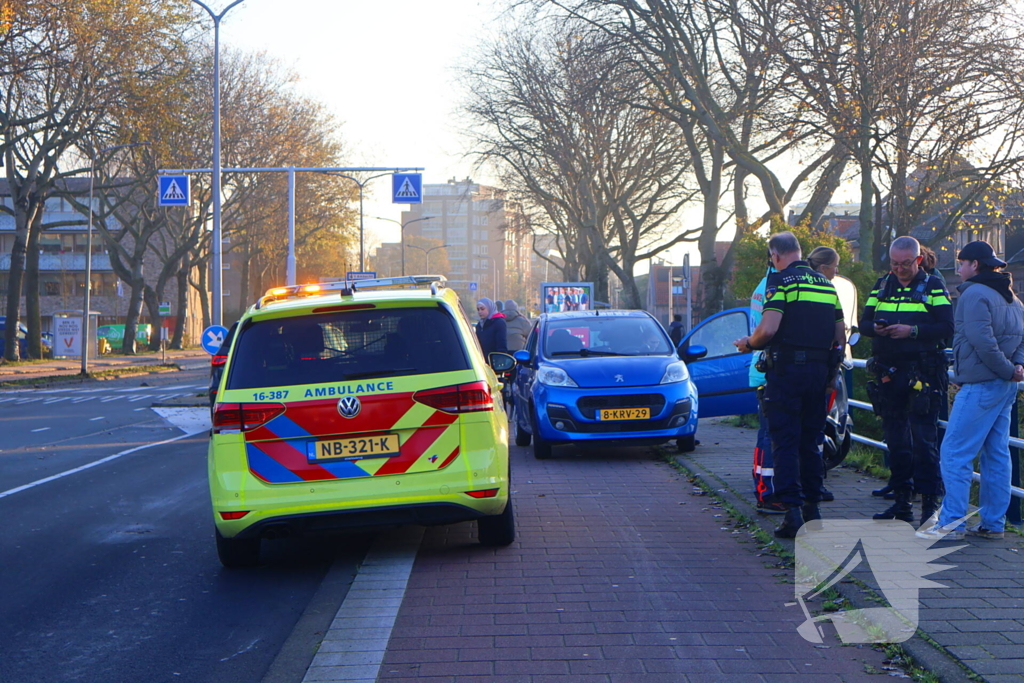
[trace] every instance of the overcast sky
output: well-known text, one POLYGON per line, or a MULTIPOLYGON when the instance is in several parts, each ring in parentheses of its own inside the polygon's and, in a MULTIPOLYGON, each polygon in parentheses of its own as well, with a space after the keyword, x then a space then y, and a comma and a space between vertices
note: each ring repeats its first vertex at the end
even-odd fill
MULTIPOLYGON (((351 150, 349 161, 354 165, 424 167, 424 182, 437 183, 474 173, 472 161, 463 157, 466 143, 458 134, 456 70, 492 24, 497 13, 491 2, 470 0, 359 2, 348 0, 247 0, 230 10, 221 24, 221 46, 249 51, 266 51, 300 75, 302 91, 329 106, 343 123, 342 133, 351 150)), ((390 203, 390 179, 381 177, 367 188, 377 196, 368 202, 366 214, 398 219, 402 207, 390 203)), ((366 219, 366 227, 389 241, 397 241, 399 231, 394 224, 366 219)), ((217 12, 227 5, 227 0, 211 0, 208 4, 217 12)))

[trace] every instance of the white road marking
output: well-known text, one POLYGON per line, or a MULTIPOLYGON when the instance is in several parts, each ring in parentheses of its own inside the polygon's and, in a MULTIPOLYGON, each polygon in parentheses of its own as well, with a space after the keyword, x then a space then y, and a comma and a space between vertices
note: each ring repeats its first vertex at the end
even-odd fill
POLYGON ((157 407, 152 410, 176 427, 188 433, 196 433, 211 429, 210 412, 206 408, 186 407, 157 407))
POLYGON ((105 419, 105 416, 98 416, 100 417, 91 418, 90 421, 96 421, 100 420, 105 419))
POLYGON ((377 678, 395 622, 405 594, 408 581, 424 531, 422 527, 405 527, 378 537, 364 559, 350 588, 304 677, 303 683, 373 681, 377 678))
POLYGON ((49 427, 42 427, 44 428, 40 428, 31 430, 31 432, 35 433, 49 430, 51 428, 49 427))
POLYGON ((101 402, 111 402, 126 397, 120 396, 107 396, 109 397, 105 397, 101 398, 101 402))
POLYGON ((96 466, 150 447, 162 445, 180 440, 193 435, 194 434, 184 434, 172 438, 139 446, 126 450, 87 464, 15 488, 0 492, 0 499, 14 494, 40 485, 96 466))
POLYGON ((152 397, 146 396, 137 396, 128 398, 129 403, 130 402, 136 402, 142 400, 152 400, 152 397))
POLYGON ((58 398, 51 398, 47 399, 43 402, 45 406, 46 405, 53 404, 69 400, 71 400, 71 397, 60 397, 58 398))

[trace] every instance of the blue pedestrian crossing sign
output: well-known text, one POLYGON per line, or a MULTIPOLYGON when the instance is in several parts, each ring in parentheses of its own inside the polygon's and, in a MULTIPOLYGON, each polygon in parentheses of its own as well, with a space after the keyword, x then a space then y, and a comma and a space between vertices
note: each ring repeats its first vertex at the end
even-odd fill
POLYGON ((189 176, 185 175, 162 175, 158 177, 158 206, 189 206, 190 202, 190 189, 189 176))
POLYGON ((220 349, 228 332, 227 328, 219 325, 212 325, 205 329, 202 335, 201 344, 204 350, 211 355, 216 355, 220 349))
POLYGON ((477 291, 478 289, 478 283, 474 281, 469 283, 469 290, 472 291, 477 291))
POLYGON ((422 174, 418 173, 396 173, 392 175, 393 203, 419 204, 422 203, 422 174))

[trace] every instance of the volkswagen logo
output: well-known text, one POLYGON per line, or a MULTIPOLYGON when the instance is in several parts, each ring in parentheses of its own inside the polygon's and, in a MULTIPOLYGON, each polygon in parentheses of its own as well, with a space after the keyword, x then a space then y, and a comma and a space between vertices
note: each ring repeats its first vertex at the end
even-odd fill
POLYGON ((347 396, 338 400, 337 409, 340 415, 346 418, 352 418, 359 414, 361 407, 361 403, 358 397, 354 396, 347 396))

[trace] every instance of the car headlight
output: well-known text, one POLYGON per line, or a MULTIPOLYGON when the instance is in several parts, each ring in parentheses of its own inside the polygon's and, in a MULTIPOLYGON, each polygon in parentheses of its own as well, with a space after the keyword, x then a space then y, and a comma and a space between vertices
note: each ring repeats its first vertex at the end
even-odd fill
POLYGON ((685 363, 681 361, 677 361, 668 365, 664 374, 660 382, 661 384, 681 382, 689 379, 689 374, 685 363))
POLYGON ((563 369, 553 366, 543 365, 538 369, 537 380, 541 383, 549 386, 578 387, 576 383, 563 369))

